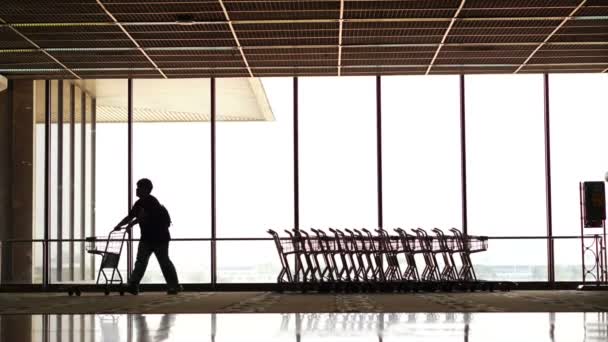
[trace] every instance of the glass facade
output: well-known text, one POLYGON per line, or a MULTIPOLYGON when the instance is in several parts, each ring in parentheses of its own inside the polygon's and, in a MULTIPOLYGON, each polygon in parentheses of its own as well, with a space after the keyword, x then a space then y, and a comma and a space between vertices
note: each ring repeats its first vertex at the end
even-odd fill
MULTIPOLYGON (((12 242, 30 253, 31 277, 3 278, 3 283, 42 283, 45 271, 44 256, 45 209, 49 212, 48 283, 94 282, 99 260, 86 253, 84 237, 106 235, 128 213, 130 192, 135 202, 135 181, 145 177, 154 183, 153 193, 170 211, 173 223, 170 253, 183 283, 219 283, 273 283, 281 267, 267 229, 292 230, 298 217, 300 228, 376 228, 381 221, 384 228, 463 228, 463 198, 467 199, 468 234, 490 236, 489 250, 472 256, 480 280, 546 281, 550 279, 547 240, 544 97, 543 75, 466 75, 462 90, 460 76, 423 76, 274 78, 246 81, 255 94, 261 90, 267 107, 258 107, 254 116, 241 115, 235 101, 253 101, 234 93, 236 79, 133 79, 131 104, 127 80, 50 81, 51 113, 49 149, 45 143, 45 81, 34 81, 34 126, 31 233, 29 240, 3 236, 5 250, 12 242), (46 150, 50 159, 49 182, 45 183, 46 150), (461 98, 464 102, 464 133, 461 129, 461 98), (463 165, 467 169, 465 188, 462 183, 463 165), (132 169, 132 190, 129 186, 129 165, 132 169), (49 193, 48 209, 45 205, 45 188, 49 193), (461 137, 466 144, 463 162, 461 137), (129 104, 134 108, 129 126, 129 104)), ((608 108, 606 101, 607 75, 549 75, 550 139, 553 221, 555 277, 556 281, 580 281, 580 224, 578 181, 601 180, 608 167, 603 147, 607 146, 608 108)), ((143 283, 163 283, 163 277, 156 261, 152 257, 143 283)), ((130 252, 135 256, 140 232, 136 227, 130 252)), ((129 271, 125 252, 119 268, 124 276, 129 271)))

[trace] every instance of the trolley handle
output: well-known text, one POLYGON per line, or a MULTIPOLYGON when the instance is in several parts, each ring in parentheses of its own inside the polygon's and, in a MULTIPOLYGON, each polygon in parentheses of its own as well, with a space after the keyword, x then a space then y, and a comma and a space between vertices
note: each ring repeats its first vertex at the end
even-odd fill
POLYGON ((347 228, 346 227, 345 231, 350 234, 352 238, 355 238, 355 235, 353 231, 347 228))
POLYGON ((437 228, 433 228, 432 231, 436 233, 438 236, 443 238, 445 235, 443 231, 441 229, 437 228))

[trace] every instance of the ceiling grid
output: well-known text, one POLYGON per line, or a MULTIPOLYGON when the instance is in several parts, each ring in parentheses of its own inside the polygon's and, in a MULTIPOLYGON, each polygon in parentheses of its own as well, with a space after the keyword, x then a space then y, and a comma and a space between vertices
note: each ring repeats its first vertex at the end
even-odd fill
POLYGON ((443 36, 441 41, 426 71, 425 75, 429 74, 434 63, 445 42, 448 35, 449 35, 450 31, 454 24, 465 3, 466 0, 462 0, 451 21, 443 36))
POLYGON ((247 69, 248 74, 249 73, 250 77, 254 77, 254 75, 251 69, 246 56, 245 55, 243 49, 241 45, 238 37, 235 31, 232 23, 230 19, 230 16, 224 4, 223 0, 217 0, 219 3, 221 7, 224 14, 226 20, 228 24, 233 37, 236 43, 236 45, 241 55, 247 69))
POLYGON ((563 18, 563 19, 555 29, 551 31, 547 37, 540 44, 526 59, 513 73, 518 73, 521 69, 525 67, 529 60, 543 47, 545 43, 551 39, 554 35, 567 21, 571 19, 580 8, 585 4, 587 0, 582 0, 576 8, 570 12, 568 16, 563 18))
MULTIPOLYGON (((80 76, 78 75, 72 70, 66 66, 60 61, 48 52, 41 49, 39 45, 38 45, 27 37, 14 27, 10 26, 8 28, 13 32, 24 40, 36 49, 35 51, 39 51, 41 52, 56 63, 60 65, 63 69, 75 77, 75 78, 80 79, 80 76)), ((6 24, 6 21, 0 17, 0 23, 6 24)))
POLYGON ((310 76, 460 74, 465 73, 608 72, 608 3, 604 0, 346 0, 88 0, 63 0, 51 3, 43 0, 3 0, 0 12, 0 61, 0 73, 10 78, 127 78, 310 76))
POLYGON ((100 0, 96 0, 97 3, 102 9, 116 24, 132 42, 137 48, 144 56, 162 76, 164 78, 168 78, 165 74, 158 66, 141 47, 138 42, 134 39, 114 16, 111 12, 110 13, 100 0))

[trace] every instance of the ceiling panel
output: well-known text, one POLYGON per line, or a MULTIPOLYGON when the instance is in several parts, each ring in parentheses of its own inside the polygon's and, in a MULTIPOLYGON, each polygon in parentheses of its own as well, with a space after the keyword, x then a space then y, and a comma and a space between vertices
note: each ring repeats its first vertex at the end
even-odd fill
POLYGON ((220 5, 219 1, 142 1, 140 2, 131 0, 129 1, 104 1, 106 9, 120 22, 175 22, 183 19, 187 15, 187 20, 198 21, 220 21, 225 19, 225 16, 220 5))
POLYGON ((195 25, 133 25, 125 26, 125 28, 137 43, 144 47, 200 47, 237 46, 228 24, 197 24, 195 25))
POLYGON ((42 48, 74 48, 97 47, 116 47, 120 48, 129 47, 136 47, 118 26, 104 24, 102 25, 63 25, 41 26, 36 25, 28 26, 22 26, 16 27, 19 31, 37 44, 42 48))
POLYGON ((34 0, 3 0, 0 9, 0 18, 8 23, 53 23, 76 22, 101 22, 108 21, 109 17, 97 3, 95 0, 60 0, 56 1, 34 0))
POLYGON ((233 25, 241 46, 271 46, 324 45, 338 45, 339 24, 335 22, 333 23, 288 23, 266 24, 243 24, 233 25))
POLYGON ((436 58, 462 58, 467 59, 482 58, 486 59, 489 63, 494 63, 491 61, 496 61, 511 58, 527 58, 537 46, 495 46, 487 45, 485 46, 443 46, 436 58))
POLYGON ((96 79, 101 78, 108 79, 131 78, 161 78, 162 76, 158 71, 154 70, 114 70, 92 71, 93 70, 86 71, 78 70, 74 71, 82 78, 89 79, 96 79))
POLYGON ((427 66, 394 66, 390 67, 384 66, 359 66, 355 67, 342 67, 341 74, 345 76, 353 76, 376 75, 380 74, 387 75, 421 75, 426 72, 427 66))
POLYGON ((0 52, 0 69, 12 68, 13 69, 30 69, 59 68, 59 65, 49 57, 42 52, 38 51, 29 51, 27 52, 0 52))
POLYGON ((601 19, 592 19, 568 20, 555 34, 550 40, 552 42, 578 42, 582 41, 593 42, 608 42, 608 17, 601 19))
POLYGON ((197 69, 177 70, 173 70, 169 69, 164 71, 168 78, 197 78, 220 77, 249 77, 248 69, 241 69, 233 68, 227 69, 215 68, 205 70, 197 69))
POLYGON ((371 44, 439 44, 447 29, 449 22, 445 21, 427 22, 419 21, 421 22, 395 22, 388 21, 384 22, 345 22, 343 26, 343 45, 371 44))
POLYGON ((183 68, 194 67, 241 68, 245 68, 246 66, 238 49, 232 50, 222 50, 190 51, 175 50, 171 51, 154 50, 146 52, 153 59, 160 68, 183 68))
POLYGON ((139 50, 110 51, 102 51, 104 50, 88 51, 70 50, 68 51, 53 51, 52 55, 59 60, 69 68, 148 68, 153 66, 139 50))
POLYGON ((32 68, 26 71, 18 70, 20 71, 12 71, 2 70, 1 73, 8 78, 15 79, 68 79, 75 78, 74 76, 64 69, 58 69, 57 66, 54 66, 50 69, 46 69, 32 68))
POLYGON ((314 19, 338 19, 340 10, 340 0, 269 0, 265 1, 251 0, 223 0, 224 4, 231 20, 291 20, 314 19))
POLYGON ((429 74, 498 74, 513 73, 520 65, 510 66, 494 66, 490 65, 486 66, 433 66, 429 74))
POLYGON ((595 65, 577 65, 573 64, 553 65, 547 65, 543 66, 535 65, 528 65, 523 68, 520 72, 525 73, 590 73, 601 72, 604 70, 608 69, 608 63, 603 64, 595 65))
POLYGON ((335 67, 312 67, 290 68, 257 68, 253 71, 255 76, 262 77, 267 77, 290 76, 337 76, 338 72, 337 66, 335 67))
POLYGON ((282 67, 292 67, 299 66, 303 67, 322 66, 338 66, 338 46, 331 46, 329 47, 307 48, 283 48, 261 49, 244 49, 249 65, 253 68, 270 68, 275 66, 282 67))
POLYGON ((354 0, 345 0, 344 9, 344 19, 379 18, 440 18, 449 18, 453 17, 461 1, 459 0, 450 0, 434 1, 430 0, 420 1, 402 1, 396 0, 392 1, 354 0))
POLYGON ((461 18, 513 18, 528 17, 567 17, 578 5, 581 0, 468 0, 459 14, 461 18))
POLYGON ((596 45, 585 44, 587 45, 574 44, 572 45, 544 45, 539 51, 538 50, 528 63, 532 64, 548 64, 571 63, 608 63, 608 43, 604 44, 596 45))
POLYGON ((30 48, 34 48, 34 46, 26 40, 16 33, 9 27, 0 27, 0 49, 11 49, 20 48, 25 49, 30 48))
POLYGON ((450 31, 445 43, 541 43, 561 22, 561 20, 461 20, 456 22, 450 31))
POLYGON ((608 16, 608 2, 604 0, 587 0, 584 6, 575 14, 578 16, 608 16))

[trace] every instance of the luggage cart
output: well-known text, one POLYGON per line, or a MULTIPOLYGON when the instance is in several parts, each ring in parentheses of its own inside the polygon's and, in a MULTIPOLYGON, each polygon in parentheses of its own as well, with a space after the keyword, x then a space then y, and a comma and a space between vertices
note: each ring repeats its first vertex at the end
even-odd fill
POLYGON ((412 230, 417 236, 420 247, 421 253, 423 254, 425 263, 425 267, 421 275, 421 281, 436 282, 440 280, 437 263, 434 251, 437 250, 433 248, 433 239, 429 237, 425 230, 418 228, 412 230))
POLYGON ((86 245, 86 252, 90 254, 100 255, 102 258, 97 277, 96 284, 100 284, 102 274, 105 282, 104 295, 110 295, 110 286, 117 283, 120 287, 119 294, 124 296, 123 282, 123 278, 118 268, 121 254, 127 234, 127 229, 121 230, 112 230, 107 237, 88 237, 85 239, 86 245))
POLYGON ((470 254, 479 252, 486 251, 488 247, 488 241, 487 237, 479 236, 469 236, 465 237, 459 230, 455 228, 450 229, 453 235, 454 246, 452 251, 459 254, 461 259, 462 265, 457 275, 459 280, 466 281, 477 281, 477 279, 471 259, 470 254))
POLYGON ((400 282, 402 279, 402 275, 399 263, 397 257, 398 254, 402 252, 402 246, 399 240, 389 235, 387 231, 383 229, 376 229, 380 243, 382 253, 385 257, 387 262, 386 275, 386 281, 393 282, 400 282))
POLYGON ((328 238, 324 231, 313 228, 310 229, 315 233, 320 248, 322 259, 324 263, 324 268, 320 271, 321 279, 326 279, 327 281, 334 282, 338 273, 336 267, 336 263, 335 256, 337 252, 334 239, 328 238))
POLYGON ((454 251, 454 241, 452 238, 448 238, 439 228, 435 228, 431 230, 436 234, 436 243, 434 243, 434 248, 438 254, 441 254, 443 262, 443 267, 440 272, 440 277, 442 281, 447 282, 454 281, 458 280, 456 265, 454 261, 453 255, 454 251))
POLYGON ((368 239, 361 231, 357 229, 353 229, 357 235, 357 237, 361 242, 361 252, 365 258, 366 264, 365 272, 366 278, 372 281, 378 281, 378 277, 377 266, 374 261, 375 257, 374 252, 373 242, 368 239))
POLYGON ((417 244, 416 237, 412 235, 406 233, 406 231, 401 228, 396 228, 394 229, 398 234, 400 239, 403 246, 403 252, 405 256, 406 262, 406 268, 402 276, 404 280, 419 281, 420 279, 416 264, 415 258, 415 254, 419 253, 421 252, 419 248, 416 248, 417 244))
POLYGON ((374 236, 370 231, 365 228, 361 229, 367 236, 368 245, 370 249, 370 251, 374 257, 374 261, 376 266, 374 272, 374 279, 383 283, 386 282, 386 275, 384 267, 384 263, 382 249, 382 244, 380 239, 374 236))
POLYGON ((273 230, 269 229, 267 232, 272 236, 275 243, 281 264, 282 268, 277 277, 277 282, 280 284, 288 282, 293 284, 294 280, 289 264, 288 257, 293 254, 296 259, 294 246, 291 240, 286 240, 279 237, 278 233, 273 230))
POLYGON ((316 282, 316 278, 315 267, 314 262, 311 257, 312 256, 310 247, 307 242, 306 238, 296 229, 292 229, 291 231, 285 229, 285 231, 292 241, 296 252, 297 259, 296 264, 300 263, 298 268, 299 268, 301 272, 296 271, 295 276, 296 282, 300 281, 305 283, 308 282, 316 282), (299 274, 303 275, 300 280, 299 274), (302 256, 304 261, 302 263, 302 256))
POLYGON ((348 244, 354 255, 356 263, 355 270, 355 279, 360 282, 367 282, 368 280, 364 259, 363 246, 363 241, 358 238, 352 230, 346 228, 345 230, 349 235, 347 238, 348 244))
POLYGON ((321 246, 317 238, 311 238, 309 233, 302 229, 294 230, 294 234, 300 234, 302 240, 302 244, 307 262, 309 263, 310 273, 310 279, 312 282, 323 281, 323 275, 321 271, 321 265, 318 257, 322 255, 322 251, 321 246))
MULTIPOLYGON (((117 283, 120 287, 119 294, 124 296, 124 290, 122 289, 123 279, 118 269, 120 257, 127 234, 127 229, 118 231, 112 230, 107 237, 85 237, 85 249, 87 253, 92 254, 100 255, 102 259, 99 269, 96 281, 97 286, 100 282, 102 274, 105 281, 104 294, 109 296, 110 290, 110 286, 117 283), (113 270, 109 278, 106 270, 113 270)), ((75 295, 80 297, 81 289, 77 286, 71 286, 66 290, 69 296, 75 295)))
POLYGON ((470 255, 474 253, 482 252, 488 249, 488 236, 475 236, 465 235, 459 230, 455 228, 451 228, 450 230, 453 234, 454 248, 454 253, 458 253, 460 255, 462 266, 458 273, 458 277, 465 285, 469 285, 469 290, 473 291, 477 288, 482 290, 493 291, 496 289, 503 291, 509 291, 517 287, 517 282, 505 281, 494 282, 479 280, 476 275, 470 255))
POLYGON ((346 243, 343 232, 339 229, 329 228, 329 231, 333 233, 336 243, 337 250, 340 257, 341 266, 338 269, 337 276, 337 280, 349 283, 352 281, 351 275, 354 271, 354 267, 352 259, 352 255, 347 248, 346 243))

